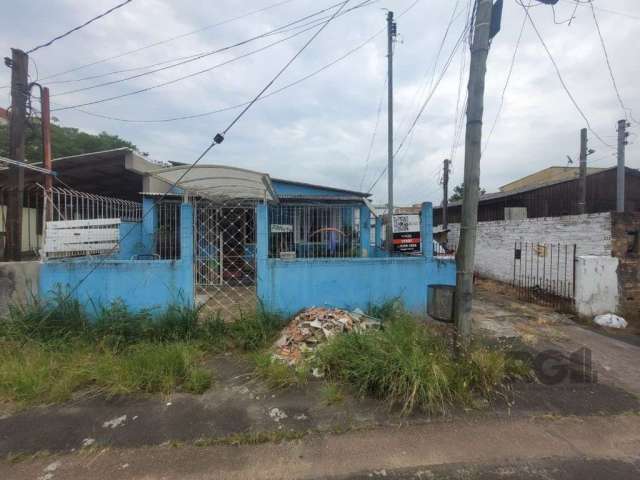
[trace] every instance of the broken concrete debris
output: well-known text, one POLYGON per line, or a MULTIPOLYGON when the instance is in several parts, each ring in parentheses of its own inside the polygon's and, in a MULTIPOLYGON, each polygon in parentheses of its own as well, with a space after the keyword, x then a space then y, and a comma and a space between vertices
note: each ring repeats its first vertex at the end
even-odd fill
POLYGON ((303 357, 305 353, 315 350, 321 343, 325 342, 334 335, 353 331, 357 332, 372 328, 379 328, 381 324, 380 320, 367 315, 359 309, 352 311, 334 308, 312 307, 304 310, 295 316, 292 320, 283 330, 281 336, 274 345, 275 350, 274 357, 291 365, 298 363, 303 357))

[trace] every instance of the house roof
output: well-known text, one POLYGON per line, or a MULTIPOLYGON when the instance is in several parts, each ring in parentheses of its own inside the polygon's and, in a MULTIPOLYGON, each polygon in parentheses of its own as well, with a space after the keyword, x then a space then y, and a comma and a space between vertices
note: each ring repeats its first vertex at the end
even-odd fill
MULTIPOLYGON (((513 181, 499 187, 499 192, 505 192, 518 190, 524 188, 532 187, 546 184, 550 182, 571 180, 579 177, 579 167, 559 166, 552 166, 535 172, 513 181)), ((587 167, 587 173, 590 174, 605 170, 607 168, 601 168, 587 167)))
POLYGON ((279 178, 272 178, 270 179, 274 182, 303 187, 326 190, 338 193, 341 193, 359 197, 365 197, 367 198, 371 196, 371 193, 361 192, 353 190, 348 189, 344 189, 317 184, 290 180, 279 178))
MULTIPOLYGON (((488 202, 524 193, 541 189, 553 185, 571 182, 577 180, 574 178, 557 181, 554 181, 523 188, 516 190, 501 192, 490 193, 482 195, 479 200, 480 203, 488 202)), ((617 167, 611 167, 598 170, 598 171, 587 173, 587 176, 595 175, 617 169, 617 167)), ((640 170, 629 168, 631 167, 625 167, 626 175, 640 176, 640 170)), ((462 206, 462 200, 459 201, 449 202, 448 207, 462 206)), ((443 208, 441 206, 434 206, 434 210, 443 208)))

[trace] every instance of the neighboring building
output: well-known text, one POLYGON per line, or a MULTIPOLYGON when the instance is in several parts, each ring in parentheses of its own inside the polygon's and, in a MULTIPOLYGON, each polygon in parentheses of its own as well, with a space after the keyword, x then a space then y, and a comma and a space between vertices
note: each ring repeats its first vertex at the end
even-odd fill
MULTIPOLYGON (((482 195, 479 202, 478 213, 478 221, 480 222, 527 218, 553 217, 578 214, 579 179, 575 178, 549 182, 541 185, 537 182, 541 179, 535 174, 502 187, 505 191, 482 195), (526 181, 532 185, 512 190, 513 185, 526 181)), ((592 172, 587 175, 586 214, 616 211, 616 186, 617 166, 592 172)), ((625 211, 631 212, 640 211, 640 171, 627 167, 625 187, 625 211)), ((460 223, 462 201, 449 202, 448 223, 460 223)), ((434 225, 440 225, 442 221, 442 207, 434 207, 434 225)))
POLYGON ((0 107, 0 125, 7 125, 9 122, 9 114, 8 110, 4 109, 5 108, 0 107))
MULTIPOLYGON (((499 187, 499 192, 511 192, 533 187, 546 185, 546 184, 575 179, 579 177, 579 167, 574 167, 552 166, 529 175, 499 187)), ((587 168, 587 175, 605 170, 607 168, 587 168)))

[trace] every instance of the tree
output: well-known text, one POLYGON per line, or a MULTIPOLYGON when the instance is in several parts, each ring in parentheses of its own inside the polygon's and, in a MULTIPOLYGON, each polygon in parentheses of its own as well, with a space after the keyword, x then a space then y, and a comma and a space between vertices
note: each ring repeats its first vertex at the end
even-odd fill
MULTIPOLYGON (((77 128, 63 127, 52 122, 51 129, 52 153, 53 158, 62 157, 118 148, 125 147, 138 150, 134 144, 115 135, 109 134, 104 131, 96 135, 81 131, 77 128)), ((25 139, 25 157, 29 163, 42 163, 42 140, 40 120, 36 118, 31 120, 25 139)), ((9 157, 9 125, 0 125, 0 156, 9 157)))
MULTIPOLYGON (((464 183, 461 183, 453 188, 453 194, 449 197, 449 201, 453 202, 462 200, 464 193, 464 183)), ((486 192, 485 188, 481 188, 480 191, 480 195, 484 195, 486 192)))

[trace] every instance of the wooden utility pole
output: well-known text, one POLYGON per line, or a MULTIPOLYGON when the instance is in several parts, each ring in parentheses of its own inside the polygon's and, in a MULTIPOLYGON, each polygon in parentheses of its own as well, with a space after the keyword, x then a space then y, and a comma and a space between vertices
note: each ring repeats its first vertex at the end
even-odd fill
POLYGON ((587 181, 587 141, 588 143, 587 134, 587 129, 583 128, 580 132, 580 143, 579 166, 579 196, 577 204, 578 215, 586 213, 586 203, 587 181))
POLYGON ((443 163, 443 190, 442 213, 442 220, 443 230, 446 230, 448 227, 448 194, 449 172, 449 166, 451 161, 449 159, 445 159, 443 163))
POLYGON ((628 133, 626 129, 629 125, 626 120, 619 120, 617 132, 618 134, 617 157, 617 184, 616 207, 617 212, 625 212, 625 148, 627 144, 627 139, 628 133))
MULTIPOLYGON (((5 63, 12 69, 11 82, 11 109, 9 133, 9 158, 23 163, 25 159, 25 142, 26 108, 28 93, 28 55, 19 49, 12 49, 12 60, 5 59, 5 63)), ((16 165, 10 165, 8 178, 10 187, 7 204, 5 251, 5 261, 21 261, 22 241, 22 219, 24 180, 24 168, 16 165)))
POLYGON ((387 249, 390 255, 393 253, 393 224, 394 202, 394 193, 393 189, 394 185, 393 158, 393 40, 396 35, 396 25, 393 20, 394 16, 393 12, 389 11, 387 15, 388 65, 388 79, 387 83, 388 89, 388 164, 387 168, 388 178, 388 220, 386 228, 386 241, 387 249))
POLYGON ((462 210, 462 219, 459 245, 456 255, 456 288, 454 304, 454 320, 457 327, 457 346, 465 348, 471 339, 471 315, 476 236, 477 232, 477 218, 480 189, 479 185, 483 110, 486 68, 490 38, 490 29, 492 13, 492 0, 478 0, 476 6, 475 23, 473 31, 468 89, 468 103, 466 115, 467 119, 465 141, 464 187, 462 210))
MULTIPOLYGON (((52 170, 51 130, 50 123, 50 95, 48 87, 43 87, 41 95, 41 123, 42 131, 43 153, 43 167, 48 170, 52 170)), ((51 175, 45 175, 44 179, 45 191, 45 221, 49 221, 53 220, 52 187, 53 179, 51 175)))

